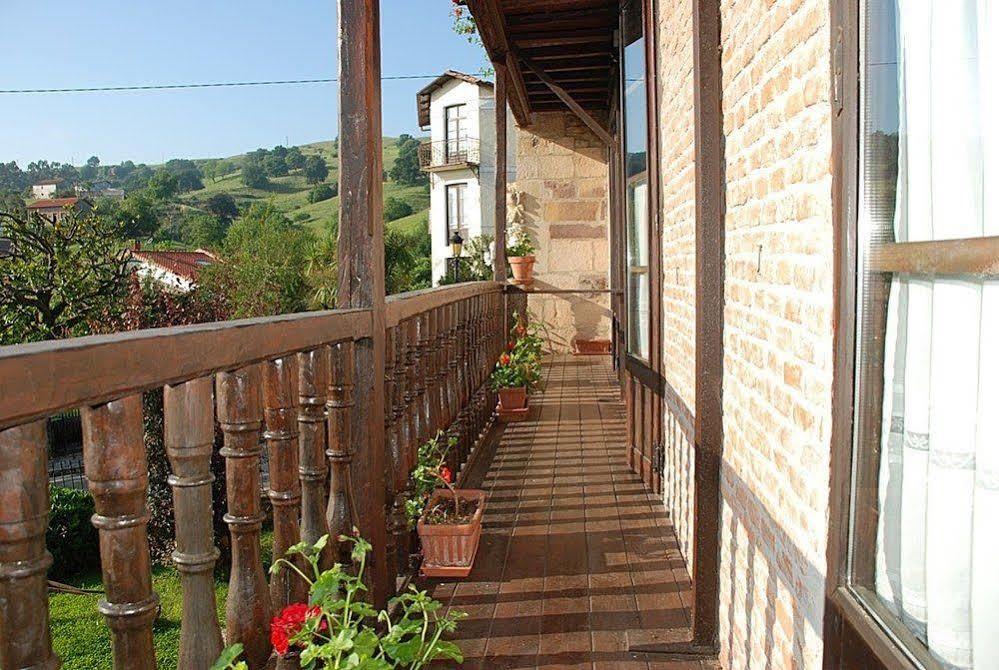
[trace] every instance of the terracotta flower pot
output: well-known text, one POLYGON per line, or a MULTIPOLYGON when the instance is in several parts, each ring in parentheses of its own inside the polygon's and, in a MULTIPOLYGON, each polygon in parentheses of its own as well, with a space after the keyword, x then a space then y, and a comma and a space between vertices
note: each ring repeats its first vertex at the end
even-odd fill
MULTIPOLYGON (((478 500, 479 504, 471 521, 465 524, 427 524, 425 515, 418 520, 417 528, 423 551, 422 575, 432 577, 466 577, 471 571, 481 535, 483 513, 485 505, 486 495, 484 491, 475 489, 456 489, 457 496, 463 500, 478 500)), ((451 493, 446 489, 437 489, 431 496, 427 506, 427 510, 443 499, 451 500, 451 493)))
POLYGON ((536 259, 534 255, 519 257, 508 257, 507 260, 512 271, 514 284, 523 285, 529 285, 533 283, 533 268, 536 259))
POLYGON ((611 353, 611 341, 604 339, 594 339, 592 340, 578 339, 574 341, 573 353, 576 355, 606 355, 611 353))
POLYGON ((524 409, 527 405, 527 390, 525 386, 520 387, 506 388, 498 388, 499 404, 501 410, 517 410, 524 409))

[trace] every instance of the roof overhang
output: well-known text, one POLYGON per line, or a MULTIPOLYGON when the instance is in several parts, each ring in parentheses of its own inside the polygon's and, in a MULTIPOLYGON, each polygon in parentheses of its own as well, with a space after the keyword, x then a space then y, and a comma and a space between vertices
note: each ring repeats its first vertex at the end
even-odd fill
POLYGON ((425 129, 431 124, 431 102, 433 93, 451 81, 461 81, 491 88, 493 87, 493 83, 478 77, 453 70, 448 70, 417 93, 418 123, 421 128, 425 129))
POLYGON ((550 111, 570 111, 595 118, 603 117, 609 112, 616 84, 617 58, 613 35, 618 26, 618 0, 466 0, 490 60, 505 67, 509 77, 510 105, 519 126, 529 126, 532 113, 550 111))

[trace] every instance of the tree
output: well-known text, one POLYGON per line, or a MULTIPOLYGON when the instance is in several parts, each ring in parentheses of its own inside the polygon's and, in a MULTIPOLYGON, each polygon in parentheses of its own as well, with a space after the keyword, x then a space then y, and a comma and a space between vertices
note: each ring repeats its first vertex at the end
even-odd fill
POLYGON ((0 213, 5 213, 22 216, 26 215, 26 205, 23 197, 16 193, 8 193, 0 192, 0 213))
POLYGON ((304 168, 304 172, 306 179, 309 184, 317 184, 325 181, 329 174, 329 169, 324 159, 317 155, 311 155, 306 158, 304 168))
POLYGON ((80 178, 86 181, 94 181, 98 176, 98 168, 100 164, 100 159, 96 156, 91 156, 86 162, 86 163, 79 171, 80 178))
POLYGON ((227 193, 217 193, 210 197, 205 205, 205 209, 214 216, 218 218, 230 221, 239 215, 239 209, 233 197, 227 193))
POLYGON ((121 186, 127 191, 138 191, 147 188, 154 174, 153 169, 146 165, 142 164, 135 167, 124 179, 121 186))
POLYGON ((54 222, 38 214, 0 214, 0 226, 12 241, 12 255, 0 261, 0 343, 7 344, 54 339, 89 333, 95 324, 106 323, 119 309, 128 287, 129 267, 122 239, 122 227, 118 220, 94 210, 85 213, 73 212, 54 222))
POLYGON ((290 150, 282 145, 277 145, 271 150, 270 154, 278 157, 282 159, 286 158, 290 150))
POLYGON ((307 308, 309 301, 309 287, 304 276, 309 248, 314 244, 314 237, 309 230, 293 223, 272 204, 255 203, 246 209, 227 231, 223 245, 224 262, 205 268, 202 274, 202 281, 208 289, 224 297, 234 317, 264 316, 301 311, 307 308))
POLYGON ((285 161, 290 169, 302 169, 305 165, 305 156, 298 147, 291 147, 285 157, 285 161))
POLYGON ((151 197, 157 200, 166 200, 174 196, 178 191, 178 182, 176 177, 170 172, 165 169, 160 169, 154 173, 148 182, 147 191, 151 197))
POLYGON ((272 153, 265 158, 262 164, 268 176, 275 177, 284 176, 288 174, 288 166, 283 156, 272 153))
POLYGON ((265 148, 259 148, 253 151, 246 154, 246 162, 259 164, 266 158, 269 153, 265 148))
POLYGON ((242 181, 245 186, 256 189, 266 189, 269 185, 267 174, 261 165, 254 163, 248 163, 243 167, 242 174, 242 181))
POLYGON ((385 200, 383 211, 383 220, 387 222, 408 216, 413 213, 413 207, 406 202, 393 197, 390 197, 385 200))
POLYGON ((338 189, 336 185, 324 184, 319 184, 311 189, 308 195, 308 203, 314 203, 319 202, 336 197, 338 189))
POLYGON ((396 143, 399 151, 398 155, 389 173, 390 178, 399 183, 411 186, 429 184, 428 175, 420 169, 419 158, 420 141, 407 134, 402 134, 398 139, 396 143))
POLYGON ((0 162, 0 192, 20 193, 28 188, 30 179, 27 174, 22 171, 16 162, 12 161, 8 163, 0 162))
POLYGON ((106 198, 99 203, 97 209, 101 212, 116 219, 121 227, 121 233, 124 238, 133 239, 149 237, 159 228, 159 220, 155 201, 145 193, 139 192, 130 194, 119 203, 106 198))
POLYGON ((197 164, 190 160, 186 159, 171 159, 164 165, 164 169, 174 176, 177 181, 177 188, 178 192, 187 192, 204 188, 202 180, 203 174, 197 164))
POLYGON ((225 236, 231 224, 232 220, 201 213, 193 213, 185 216, 180 225, 180 236, 182 241, 190 246, 197 248, 220 248, 224 242, 225 236))

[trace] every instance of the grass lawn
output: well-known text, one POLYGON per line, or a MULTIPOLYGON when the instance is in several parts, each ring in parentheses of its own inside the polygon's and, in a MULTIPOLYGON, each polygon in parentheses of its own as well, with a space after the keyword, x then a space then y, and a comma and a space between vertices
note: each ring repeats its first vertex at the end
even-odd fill
MULTIPOLYGON (((97 610, 99 594, 77 595, 58 593, 49 596, 51 631, 55 650, 62 661, 62 670, 105 670, 111 666, 111 652, 110 631, 103 616, 97 610)), ((156 567, 153 572, 152 587, 160 599, 161 613, 154 623, 154 641, 158 668, 171 669, 177 668, 182 608, 182 593, 179 573, 172 567, 156 567)), ((102 590, 101 576, 98 572, 64 580, 68 584, 81 588, 102 590)), ((225 604, 228 590, 226 581, 217 579, 215 589, 220 625, 224 626, 225 604)), ((261 543, 265 572, 270 563, 273 540, 272 530, 262 532, 261 543)))

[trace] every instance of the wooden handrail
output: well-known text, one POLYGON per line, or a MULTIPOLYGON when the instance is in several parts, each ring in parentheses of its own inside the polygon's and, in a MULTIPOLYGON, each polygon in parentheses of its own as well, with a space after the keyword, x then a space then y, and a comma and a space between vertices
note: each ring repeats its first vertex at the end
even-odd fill
POLYGON ((128 395, 308 349, 336 341, 357 339, 370 335, 371 319, 369 310, 354 309, 307 313, 147 330, 0 347, 0 430, 72 408, 101 403, 128 395))
POLYGON ((417 315, 456 302, 477 296, 502 292, 504 284, 492 281, 478 281, 420 290, 393 295, 387 298, 386 311, 386 326, 391 327, 417 315))

